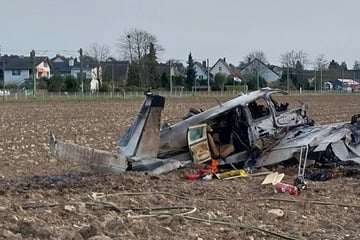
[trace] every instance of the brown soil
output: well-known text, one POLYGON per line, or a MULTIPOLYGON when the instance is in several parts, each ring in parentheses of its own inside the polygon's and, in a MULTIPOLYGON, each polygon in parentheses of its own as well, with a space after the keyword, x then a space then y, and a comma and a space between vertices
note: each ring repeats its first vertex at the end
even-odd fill
MULTIPOLYGON (((56 160, 48 155, 47 136, 50 130, 60 139, 110 151, 117 151, 117 139, 129 125, 142 100, 28 102, 0 103, 0 239, 197 239, 281 239, 286 236, 290 239, 360 239, 360 200, 359 174, 345 175, 355 167, 340 167, 326 170, 332 172, 332 179, 322 182, 308 181, 308 188, 295 197, 284 193, 275 194, 271 186, 260 186, 264 177, 239 178, 228 180, 191 181, 184 178, 195 170, 188 168, 177 170, 170 173, 154 177, 135 172, 126 172, 120 175, 92 173, 86 166, 76 163, 56 160), (278 216, 268 211, 272 209, 281 209, 284 215, 278 216), (188 212, 195 208, 196 212, 183 216, 173 214, 188 212), (272 198, 280 198, 292 201, 270 200, 272 198), (199 218, 203 220, 190 219, 199 218)), ((334 122, 349 121, 352 114, 360 113, 360 95, 327 95, 325 96, 301 96, 301 100, 309 104, 309 115, 319 124, 334 122)), ((169 121, 176 120, 186 112, 190 106, 206 109, 216 104, 215 98, 193 98, 168 98, 162 119, 169 121)), ((285 167, 275 166, 271 170, 275 170, 286 174, 284 181, 292 184, 297 172, 296 166, 285 167)))

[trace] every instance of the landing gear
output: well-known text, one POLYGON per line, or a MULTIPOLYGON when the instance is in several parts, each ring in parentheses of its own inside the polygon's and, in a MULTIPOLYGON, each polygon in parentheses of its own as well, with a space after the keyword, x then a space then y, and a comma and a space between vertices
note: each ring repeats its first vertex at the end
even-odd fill
POLYGON ((307 186, 305 180, 304 176, 305 174, 306 163, 308 155, 309 150, 309 146, 307 145, 305 145, 300 147, 300 154, 298 170, 298 175, 294 181, 294 186, 296 186, 299 191, 306 189, 307 186))

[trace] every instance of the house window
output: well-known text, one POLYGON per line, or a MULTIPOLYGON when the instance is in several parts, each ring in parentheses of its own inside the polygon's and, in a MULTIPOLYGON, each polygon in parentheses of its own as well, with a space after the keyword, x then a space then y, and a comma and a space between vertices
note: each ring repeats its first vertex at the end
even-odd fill
POLYGON ((222 72, 222 67, 219 67, 219 72, 222 72))
POLYGON ((13 71, 12 69, 12 74, 13 76, 17 76, 21 75, 21 71, 18 69, 14 69, 13 71))

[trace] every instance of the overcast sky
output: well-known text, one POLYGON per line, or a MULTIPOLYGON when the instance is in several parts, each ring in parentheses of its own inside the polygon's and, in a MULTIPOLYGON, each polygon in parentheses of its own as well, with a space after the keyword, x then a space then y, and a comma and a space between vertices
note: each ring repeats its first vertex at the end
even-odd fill
POLYGON ((1 53, 29 55, 30 49, 35 49, 37 54, 53 57, 58 53, 67 56, 77 56, 77 51, 80 47, 84 49, 94 42, 110 45, 113 57, 122 58, 116 46, 117 38, 134 28, 144 30, 154 35, 165 50, 159 57, 163 63, 170 58, 186 61, 190 50, 194 59, 200 61, 209 57, 211 65, 219 58, 226 57, 227 61, 237 65, 250 51, 263 50, 270 63, 279 64, 280 55, 287 51, 302 50, 308 54, 311 61, 318 55, 323 53, 328 60, 334 59, 339 62, 345 61, 351 69, 355 60, 360 59, 360 0, 296 0, 183 0, 179 1, 167 0, 62 0, 58 1, 48 0, 2 0, 0 7, 0 37, 1 53))

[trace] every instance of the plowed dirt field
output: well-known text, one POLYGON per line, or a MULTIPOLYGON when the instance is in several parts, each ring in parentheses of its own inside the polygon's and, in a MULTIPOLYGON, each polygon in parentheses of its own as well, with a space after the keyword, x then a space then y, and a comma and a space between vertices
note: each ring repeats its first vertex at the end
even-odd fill
MULTIPOLYGON (((149 176, 135 172, 126 172, 120 175, 94 173, 87 166, 77 163, 57 160, 48 155, 47 135, 51 129, 59 139, 110 151, 117 151, 117 139, 130 124, 142 99, 120 99, 98 101, 56 101, 0 102, 0 239, 203 239, 360 239, 360 176, 354 167, 339 167, 327 170, 333 175, 328 181, 308 181, 308 188, 299 195, 293 196, 283 193, 275 194, 271 186, 260 186, 264 177, 237 178, 230 180, 189 181, 185 179, 186 174, 195 171, 189 167, 158 176, 149 176), (274 209, 281 212, 277 215, 272 213, 274 209)), ((315 124, 348 121, 353 114, 360 113, 360 95, 341 95, 303 96, 297 97, 309 105, 308 115, 315 120, 315 124)), ((217 104, 215 98, 188 97, 167 99, 162 118, 171 121, 178 119, 192 106, 205 109, 217 104)), ((269 169, 286 173, 284 181, 292 183, 297 173, 297 167, 275 166, 269 169)))

